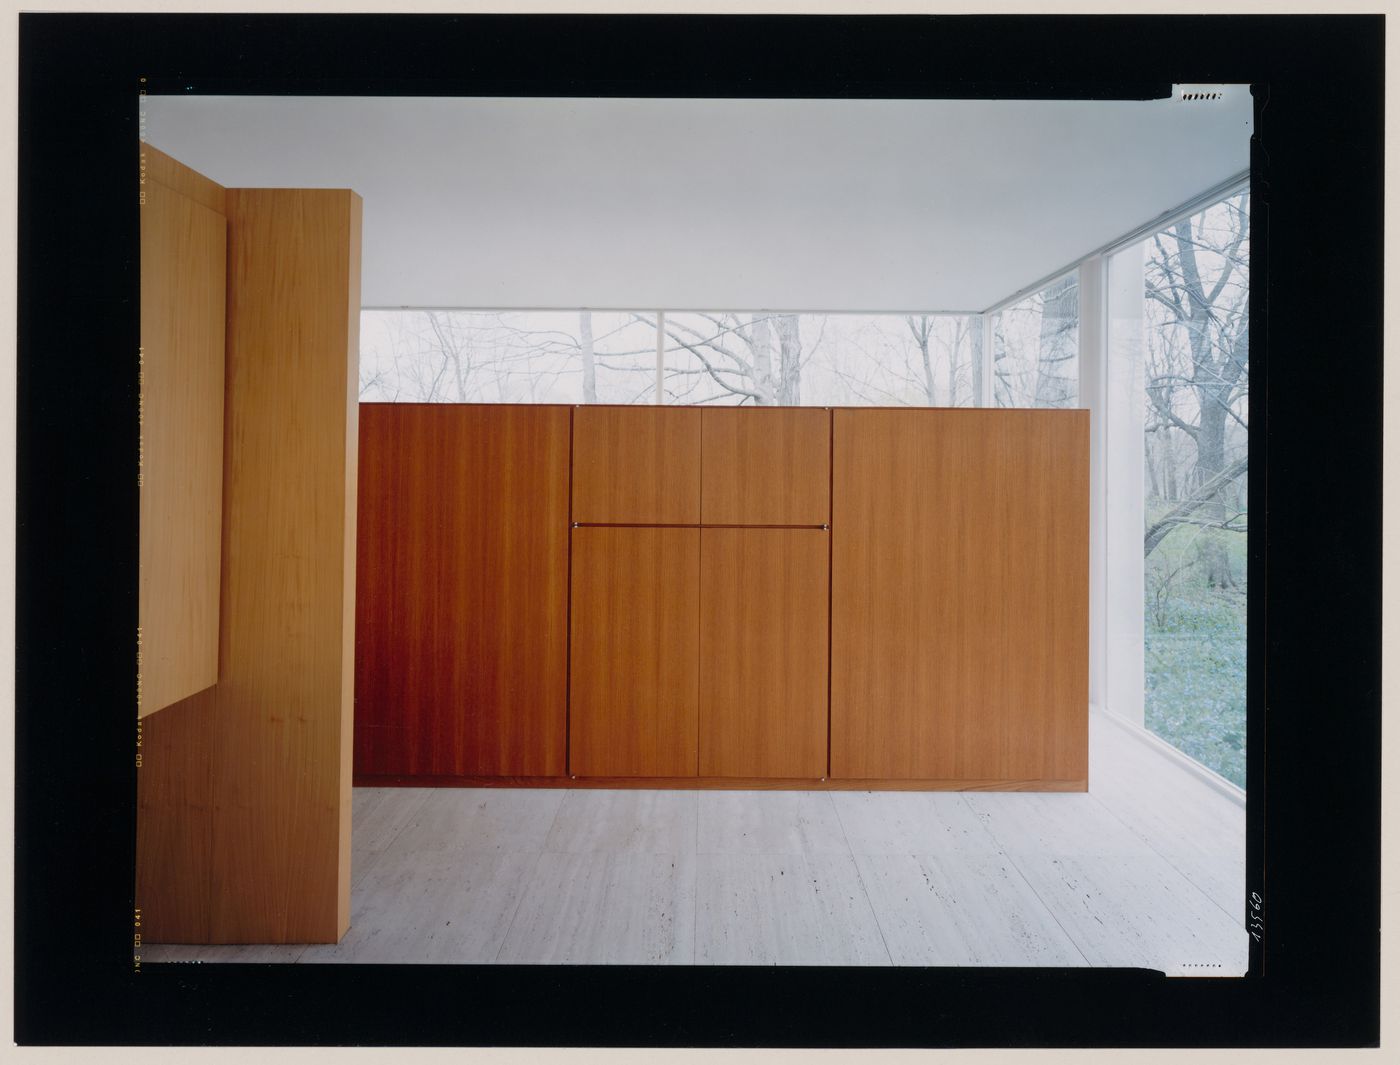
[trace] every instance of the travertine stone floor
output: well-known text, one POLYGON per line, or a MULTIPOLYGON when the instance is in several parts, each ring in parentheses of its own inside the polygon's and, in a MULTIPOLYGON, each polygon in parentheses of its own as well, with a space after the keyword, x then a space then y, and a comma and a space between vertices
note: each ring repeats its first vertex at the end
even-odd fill
POLYGON ((339 945, 243 947, 147 946, 142 961, 851 965, 980 966, 1136 966, 1182 975, 1241 975, 1246 967, 1243 807, 1097 713, 1091 717, 1091 791, 1087 794, 1013 793, 637 791, 541 789, 359 789, 355 790, 351 929, 339 945))

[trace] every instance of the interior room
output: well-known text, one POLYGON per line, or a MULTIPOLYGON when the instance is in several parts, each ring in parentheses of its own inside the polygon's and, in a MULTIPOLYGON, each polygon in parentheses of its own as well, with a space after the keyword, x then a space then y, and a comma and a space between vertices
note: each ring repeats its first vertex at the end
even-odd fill
POLYGON ((1182 85, 1154 100, 951 100, 141 96, 142 399, 140 749, 136 886, 141 962, 1140 967, 1176 976, 1242 976, 1248 967, 1244 780, 1251 98, 1247 85, 1182 85))

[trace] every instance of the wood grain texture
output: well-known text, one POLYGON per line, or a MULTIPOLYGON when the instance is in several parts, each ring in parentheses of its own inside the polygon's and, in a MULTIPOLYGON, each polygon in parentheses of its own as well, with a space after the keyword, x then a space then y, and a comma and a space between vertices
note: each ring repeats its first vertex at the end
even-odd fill
MULTIPOLYGON (((141 442, 139 623, 140 645, 138 716, 145 717, 216 683, 218 676, 221 523, 222 519, 226 217, 163 183, 146 180, 141 211, 141 442)), ((184 169, 171 160, 160 172, 176 181, 184 169)))
POLYGON ((208 209, 222 215, 226 213, 226 191, 223 186, 168 155, 149 143, 143 143, 140 148, 141 188, 146 192, 152 183, 158 183, 208 209))
POLYGON ((353 577, 346 560, 353 547, 358 352, 352 322, 359 304, 358 278, 360 198, 348 190, 235 189, 228 192, 229 246, 224 552, 220 678, 214 727, 211 941, 225 943, 335 942, 349 925, 349 875, 343 855, 352 803, 345 745, 354 713, 347 669, 347 613, 354 610, 353 577))
POLYGON ((832 773, 839 778, 1082 781, 1087 777, 1088 485, 1088 415, 1085 411, 991 410, 837 410, 834 419, 831 720, 832 773))
POLYGON ((359 370, 363 216, 362 203, 356 195, 351 203, 347 236, 349 251, 347 294, 344 304, 345 349, 349 355, 349 372, 345 379, 344 460, 341 467, 344 501, 341 513, 344 531, 341 548, 340 669, 341 726, 339 730, 338 817, 337 919, 343 935, 350 918, 348 885, 352 883, 352 846, 355 690, 358 512, 359 420, 359 370))
POLYGON ((572 521, 586 523, 696 524, 700 522, 701 412, 698 408, 583 406, 574 411, 572 521))
POLYGON ((760 409, 706 408, 702 412, 703 461, 701 522, 707 524, 792 525, 823 525, 830 521, 830 411, 823 409, 782 408, 760 409))
POLYGON ((700 533, 699 529, 583 528, 573 529, 570 677, 570 772, 577 775, 694 778, 697 770, 700 533))
POLYGON ((396 788, 555 788, 739 790, 770 791, 907 791, 958 792, 973 791, 1082 792, 1086 790, 1086 780, 924 779, 864 779, 741 777, 676 777, 672 778, 627 776, 527 777, 422 775, 357 775, 354 782, 355 787, 396 788))
POLYGON ((366 404, 361 407, 359 554, 356 673, 355 770, 357 774, 556 775, 565 772, 570 408, 565 406, 408 404, 366 404))
POLYGON ((142 720, 139 726, 141 764, 137 772, 136 863, 135 906, 141 910, 141 934, 145 943, 208 943, 210 931, 212 856, 211 850, 213 726, 216 702, 214 689, 207 689, 142 720))
POLYGON ((699 772, 702 777, 821 777, 826 775, 829 533, 814 529, 706 529, 701 532, 700 694, 699 772))

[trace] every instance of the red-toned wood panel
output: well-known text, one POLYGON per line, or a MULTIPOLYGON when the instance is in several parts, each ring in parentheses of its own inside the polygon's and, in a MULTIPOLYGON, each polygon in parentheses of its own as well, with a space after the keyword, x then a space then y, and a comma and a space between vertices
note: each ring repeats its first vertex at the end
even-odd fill
POLYGON ((834 428, 831 690, 831 770, 838 779, 933 779, 1051 783, 1087 780, 1088 645, 1089 421, 1083 410, 880 410, 836 410, 834 428))
POLYGON ((830 411, 811 408, 730 408, 707 408, 702 411, 702 523, 720 525, 823 525, 830 521, 830 411))
POLYGON ((699 524, 701 517, 702 410, 691 407, 642 406, 583 406, 574 411, 573 520, 582 523, 665 524, 699 524))
POLYGON ((712 528, 702 530, 701 573, 699 774, 704 777, 815 778, 826 776, 828 737, 828 533, 823 529, 712 528))
POLYGON ((570 739, 570 771, 577 776, 694 777, 697 772, 697 737, 699 692, 700 530, 692 528, 595 528, 576 528, 573 541, 570 739))
POLYGON ((359 774, 506 775, 559 775, 565 771, 570 408, 559 406, 368 404, 361 406, 356 653, 355 771, 359 774))

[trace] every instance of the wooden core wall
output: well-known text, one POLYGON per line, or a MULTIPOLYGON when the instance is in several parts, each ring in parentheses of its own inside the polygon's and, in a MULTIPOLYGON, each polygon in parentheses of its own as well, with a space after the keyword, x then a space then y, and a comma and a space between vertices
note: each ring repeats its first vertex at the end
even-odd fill
POLYGON ((148 942, 232 943, 335 942, 349 926, 350 832, 357 439, 360 199, 351 191, 350 190, 227 190, 227 306, 218 683, 145 719, 139 784, 137 898, 148 942))
POLYGON ((141 204, 141 444, 138 716, 144 717, 216 683, 218 659, 223 446, 226 259, 226 223, 223 188, 153 149, 147 149, 141 204))

